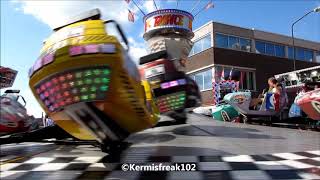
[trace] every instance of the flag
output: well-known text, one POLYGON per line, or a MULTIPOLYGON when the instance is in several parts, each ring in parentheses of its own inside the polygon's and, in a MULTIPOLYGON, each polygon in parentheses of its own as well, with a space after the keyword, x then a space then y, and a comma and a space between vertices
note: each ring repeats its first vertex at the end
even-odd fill
POLYGON ((128 9, 128 21, 133 22, 134 22, 134 13, 132 12, 128 9))
POLYGON ((125 2, 129 4, 130 2, 130 0, 125 0, 125 2))
POLYGON ((233 80, 232 79, 233 67, 230 71, 229 76, 229 80, 233 80))
POLYGON ((205 10, 207 10, 214 7, 214 5, 212 1, 211 1, 205 6, 205 10))
POLYGON ((215 83, 216 81, 216 76, 217 78, 216 73, 216 68, 212 68, 212 83, 215 83))
POLYGON ((221 73, 221 81, 224 81, 225 80, 224 71, 224 66, 221 73))

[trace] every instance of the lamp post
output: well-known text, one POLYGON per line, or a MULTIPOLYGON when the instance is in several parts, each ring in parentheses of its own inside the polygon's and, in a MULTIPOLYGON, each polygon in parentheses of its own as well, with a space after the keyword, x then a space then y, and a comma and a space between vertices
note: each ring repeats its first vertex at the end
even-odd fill
POLYGON ((294 56, 293 67, 295 71, 296 69, 296 50, 294 42, 294 25, 302 19, 313 12, 320 12, 320 6, 308 12, 301 17, 292 24, 291 27, 292 42, 293 48, 293 58, 294 56))

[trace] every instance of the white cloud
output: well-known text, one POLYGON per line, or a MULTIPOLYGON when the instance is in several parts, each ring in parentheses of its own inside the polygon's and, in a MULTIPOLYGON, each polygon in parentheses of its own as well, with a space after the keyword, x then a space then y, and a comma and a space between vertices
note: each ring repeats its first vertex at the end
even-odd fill
POLYGON ((129 54, 136 63, 138 63, 138 62, 140 58, 140 57, 144 56, 148 54, 145 43, 139 42, 138 42, 134 39, 131 37, 128 38, 130 48, 129 53, 129 54))
POLYGON ((22 89, 21 94, 22 96, 26 98, 27 103, 26 105, 27 113, 30 115, 34 115, 32 116, 39 118, 37 117, 41 117, 42 113, 44 113, 43 109, 40 106, 33 95, 30 89, 22 89))
MULTIPOLYGON (((128 25, 129 23, 127 19, 128 5, 123 1, 62 1, 53 1, 48 0, 44 1, 17 0, 11 2, 21 6, 16 8, 24 13, 32 15, 39 20, 50 26, 52 28, 57 26, 66 21, 68 18, 78 14, 95 8, 99 8, 101 10, 103 19, 114 19, 118 21, 122 25, 128 25)), ((137 8, 132 7, 134 8, 130 8, 132 12, 137 12, 137 8)))
MULTIPOLYGON (((128 8, 137 15, 135 18, 136 22, 139 18, 138 15, 140 15, 137 8, 132 5, 134 4, 127 5, 123 0, 111 1, 107 0, 103 1, 102 0, 98 1, 67 1, 63 0, 59 1, 55 0, 38 1, 24 0, 12 0, 15 10, 25 14, 30 15, 34 17, 41 22, 48 25, 51 28, 53 28, 67 20, 68 18, 78 14, 82 12, 90 10, 94 8, 99 8, 101 11, 103 19, 114 19, 120 23, 124 30, 130 30, 130 26, 134 26, 135 24, 128 21, 127 16, 128 8)), ((16 85, 15 89, 21 89, 21 95, 25 97, 27 101, 26 107, 29 114, 32 114, 36 117, 41 117, 41 114, 43 111, 34 97, 29 88, 26 88, 16 81, 15 85, 16 85)), ((141 37, 135 37, 133 36, 128 38, 130 44, 130 49, 129 54, 136 63, 137 63, 140 57, 146 55, 147 51, 146 46, 141 37)), ((143 4, 146 2, 148 10, 154 10, 153 7, 152 1, 144 1, 143 4)), ((108 29, 108 33, 117 34, 113 28, 108 29)))
MULTIPOLYGON (((129 9, 136 14, 138 14, 138 8, 131 3, 130 5, 121 0, 115 1, 50 1, 40 1, 18 0, 11 1, 17 5, 16 10, 33 16, 42 22, 53 28, 68 20, 69 18, 78 14, 95 8, 99 8, 102 14, 102 19, 113 19, 117 21, 122 25, 124 30, 128 26, 134 25, 133 23, 129 22, 127 18, 128 10, 129 9)), ((138 43, 131 38, 130 47, 131 49, 129 53, 133 58, 136 61, 142 56, 146 54, 145 46, 144 43, 138 43)), ((153 1, 144 1, 144 7, 149 10, 153 10, 153 1)), ((113 34, 119 37, 119 36, 115 29, 111 27, 107 29, 109 34, 113 34)), ((139 20, 139 15, 135 16, 135 21, 139 20)))
POLYGON ((153 12, 152 11, 156 10, 154 4, 152 0, 147 0, 149 1, 145 1, 143 5, 144 9, 148 12, 147 13, 153 12))

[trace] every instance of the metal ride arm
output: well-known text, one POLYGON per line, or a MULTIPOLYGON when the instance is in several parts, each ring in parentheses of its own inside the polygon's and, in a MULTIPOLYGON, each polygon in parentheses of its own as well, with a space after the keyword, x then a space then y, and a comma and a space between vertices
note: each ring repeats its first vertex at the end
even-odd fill
POLYGON ((168 56, 167 51, 165 50, 161 50, 163 51, 160 51, 153 53, 147 55, 140 58, 139 63, 141 65, 145 64, 149 62, 155 61, 155 60, 163 58, 167 58, 168 56))
POLYGON ((23 101, 24 103, 23 107, 24 106, 25 107, 26 106, 26 102, 23 96, 19 95, 18 94, 17 100, 17 102, 20 96, 23 101))
POLYGON ((124 34, 123 30, 122 29, 118 23, 114 20, 106 20, 108 21, 104 21, 104 24, 110 23, 114 23, 116 27, 116 28, 120 34, 122 39, 123 39, 124 43, 126 44, 127 48, 126 50, 129 51, 129 48, 128 41, 125 35, 124 34))
POLYGON ((58 31, 58 30, 63 28, 67 26, 78 22, 90 20, 99 20, 101 16, 100 10, 98 9, 95 9, 79 14, 78 15, 71 18, 66 21, 68 22, 61 24, 63 25, 58 26, 54 28, 53 27, 53 31, 58 31))

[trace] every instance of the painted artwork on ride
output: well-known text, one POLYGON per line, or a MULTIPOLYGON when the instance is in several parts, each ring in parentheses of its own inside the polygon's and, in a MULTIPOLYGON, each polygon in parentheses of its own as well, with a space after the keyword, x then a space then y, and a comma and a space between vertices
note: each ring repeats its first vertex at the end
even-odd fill
POLYGON ((315 90, 304 93, 303 93, 297 98, 295 102, 299 105, 304 112, 312 119, 316 120, 320 120, 320 88, 315 89, 315 90))

